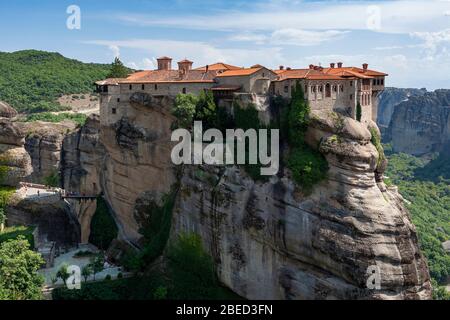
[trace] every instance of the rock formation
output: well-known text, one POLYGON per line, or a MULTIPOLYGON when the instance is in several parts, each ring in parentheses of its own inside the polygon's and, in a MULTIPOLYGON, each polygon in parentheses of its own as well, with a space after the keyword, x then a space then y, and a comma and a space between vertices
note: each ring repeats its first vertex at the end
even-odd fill
POLYGON ((437 90, 434 92, 428 92, 424 95, 411 97, 406 101, 401 103, 396 106, 388 130, 389 137, 395 152, 402 152, 417 155, 433 152, 437 152, 442 151, 443 147, 450 141, 450 90, 437 90))
POLYGON ((33 173, 29 176, 27 180, 37 183, 43 183, 44 179, 52 175, 59 175, 61 168, 61 151, 64 137, 76 129, 76 125, 70 121, 65 121, 58 123, 50 123, 39 121, 33 122, 17 123, 27 135, 25 141, 25 148, 30 155, 32 160, 33 173))
POLYGON ((17 117, 17 111, 8 104, 5 102, 0 101, 0 118, 14 118, 16 115, 17 117))
POLYGON ((308 140, 312 146, 320 145, 319 150, 326 155, 330 168, 328 181, 318 186, 311 195, 306 196, 294 185, 287 171, 265 183, 256 183, 237 167, 220 168, 203 166, 186 168, 181 183, 181 190, 174 213, 172 237, 183 232, 194 232, 200 234, 204 244, 214 258, 220 280, 228 287, 242 296, 252 299, 429 299, 431 290, 427 266, 418 248, 416 233, 400 196, 395 189, 387 189, 383 183, 377 183, 375 177, 379 156, 377 150, 370 142, 371 134, 363 125, 347 117, 336 126, 336 115, 316 114, 308 133, 308 140), (367 288, 368 272, 372 266, 379 271, 381 278, 381 290, 371 290, 367 288))
MULTIPOLYGON (((386 187, 381 180, 386 163, 379 160, 379 153, 371 142, 371 133, 365 125, 331 112, 317 112, 311 115, 311 123, 306 136, 308 143, 325 155, 330 168, 328 179, 320 184, 308 195, 295 185, 286 168, 267 182, 255 182, 240 167, 186 166, 177 178, 170 159, 171 148, 170 135, 174 119, 169 112, 173 101, 140 95, 132 98, 124 116, 116 121, 99 121, 98 116, 91 116, 80 130, 67 131, 63 140, 41 137, 39 141, 51 141, 63 146, 57 150, 48 148, 61 156, 48 157, 51 166, 61 168, 62 180, 65 190, 93 196, 103 194, 118 226, 120 240, 136 245, 140 244, 141 217, 150 203, 157 202, 179 178, 180 188, 173 213, 171 240, 181 233, 194 232, 200 235, 204 245, 214 259, 219 279, 228 287, 240 295, 250 299, 427 299, 432 295, 427 266, 419 250, 415 229, 396 189, 386 187), (380 289, 368 288, 369 271, 380 275, 380 289)), ((95 209, 95 202, 72 202, 72 216, 76 216, 80 225, 81 241, 85 243, 89 239, 90 222, 95 209)), ((23 143, 25 136, 15 134, 13 141, 23 143)), ((32 151, 32 158, 40 154, 32 151)), ((15 127, 4 127, 12 132, 15 127)))
POLYGON ((25 140, 25 132, 19 126, 7 119, 0 119, 0 185, 14 186, 18 186, 19 182, 22 181, 32 173, 31 158, 24 148, 25 140))
POLYGON ((407 101, 411 97, 424 95, 428 91, 425 89, 403 88, 398 88, 388 87, 380 94, 378 107, 377 122, 378 126, 383 129, 388 127, 389 125, 396 106, 402 102, 407 101))

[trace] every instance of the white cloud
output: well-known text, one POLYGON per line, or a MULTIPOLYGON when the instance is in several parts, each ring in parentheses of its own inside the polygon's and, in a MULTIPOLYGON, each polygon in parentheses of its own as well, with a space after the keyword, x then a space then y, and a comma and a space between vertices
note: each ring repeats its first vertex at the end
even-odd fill
POLYGON ((120 57, 120 50, 119 46, 115 45, 110 45, 109 48, 112 52, 115 58, 116 57, 120 57))
POLYGON ((326 30, 328 31, 310 31, 298 29, 289 28, 287 29, 281 29, 276 31, 272 33, 271 38, 271 42, 274 44, 286 45, 309 46, 318 45, 324 42, 341 39, 349 31, 326 30))
POLYGON ((323 30, 368 30, 368 24, 375 13, 367 8, 378 7, 380 14, 380 27, 379 32, 394 33, 409 33, 413 31, 429 32, 445 28, 448 24, 448 18, 444 13, 449 11, 450 3, 445 1, 415 0, 381 1, 352 1, 340 3, 333 0, 309 3, 305 2, 295 5, 288 4, 284 2, 277 4, 273 2, 269 5, 269 10, 263 10, 259 6, 259 11, 249 12, 237 12, 233 11, 207 15, 189 15, 160 17, 135 14, 122 14, 118 17, 121 21, 142 26, 161 26, 188 29, 219 30, 228 31, 274 31, 282 29, 323 30))
MULTIPOLYGON (((96 40, 86 41, 83 43, 104 46, 108 48, 114 47, 144 50, 147 56, 149 54, 156 57, 166 55, 171 56, 174 60, 188 58, 194 61, 197 66, 208 64, 219 61, 242 66, 249 66, 257 63, 269 66, 275 66, 283 62, 284 59, 281 53, 281 48, 277 47, 266 47, 258 49, 228 48, 220 48, 204 42, 193 41, 160 40, 152 39, 129 39, 125 40, 96 40)), ((145 64, 136 63, 139 67, 145 64)), ((148 67, 150 61, 146 61, 148 67)))
POLYGON ((310 46, 319 45, 325 42, 341 39, 348 31, 329 30, 323 31, 313 31, 290 28, 277 30, 268 35, 257 33, 246 32, 238 34, 234 34, 227 40, 245 42, 250 42, 256 44, 287 45, 304 46, 310 46))
POLYGON ((436 32, 415 32, 411 33, 411 36, 420 39, 424 41, 423 45, 424 49, 425 58, 429 60, 433 60, 443 55, 447 55, 447 45, 450 44, 450 29, 447 29, 436 32))

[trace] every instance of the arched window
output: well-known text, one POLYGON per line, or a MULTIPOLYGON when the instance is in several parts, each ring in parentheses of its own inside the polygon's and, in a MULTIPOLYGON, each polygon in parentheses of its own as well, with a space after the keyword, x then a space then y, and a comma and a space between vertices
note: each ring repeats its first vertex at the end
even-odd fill
POLYGON ((183 88, 182 91, 183 94, 186 94, 187 93, 187 89, 185 88, 183 88))
POLYGON ((337 92, 337 85, 333 85, 333 92, 337 92))
POLYGON ((328 82, 325 87, 325 96, 327 97, 331 97, 331 86, 328 82))

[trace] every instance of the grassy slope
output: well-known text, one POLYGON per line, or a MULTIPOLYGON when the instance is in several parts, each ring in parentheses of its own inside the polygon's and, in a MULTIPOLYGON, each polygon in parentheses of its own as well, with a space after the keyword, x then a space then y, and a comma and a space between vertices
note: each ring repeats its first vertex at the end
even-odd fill
POLYGON ((21 112, 31 112, 54 111, 61 110, 61 106, 55 102, 59 96, 66 94, 87 93, 93 91, 93 83, 97 80, 105 78, 110 71, 110 65, 100 64, 88 64, 66 58, 59 54, 41 51, 30 50, 7 53, 0 52, 0 101, 5 101, 21 112))

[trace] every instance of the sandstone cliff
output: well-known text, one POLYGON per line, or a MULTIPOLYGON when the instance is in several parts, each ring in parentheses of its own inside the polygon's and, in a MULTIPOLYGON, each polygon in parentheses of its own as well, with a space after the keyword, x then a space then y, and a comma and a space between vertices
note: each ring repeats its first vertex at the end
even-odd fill
POLYGON ((415 155, 419 155, 432 152, 440 152, 445 145, 450 141, 450 90, 437 90, 433 92, 428 92, 422 96, 411 97, 406 101, 401 103, 396 106, 388 129, 388 135, 395 152, 403 152, 415 155))
POLYGON ((252 299, 429 299, 431 291, 427 266, 419 250, 415 229, 396 189, 386 189, 382 182, 377 183, 375 174, 379 165, 377 149, 370 143, 371 133, 359 123, 347 118, 342 125, 336 126, 334 116, 316 114, 308 133, 308 139, 312 146, 320 145, 319 150, 325 154, 330 166, 329 179, 317 187, 310 196, 305 196, 293 183, 287 171, 265 183, 256 183, 238 168, 186 167, 181 182, 180 195, 176 205, 173 221, 173 237, 182 232, 195 232, 201 235, 205 246, 214 258, 220 280, 239 295, 252 299), (371 290, 367 288, 367 270, 371 266, 378 268, 381 278, 381 290, 371 290))
POLYGON ((25 131, 9 120, 5 119, 0 119, 0 185, 14 186, 18 186, 19 182, 22 181, 32 173, 31 159, 29 154, 26 151, 24 147, 25 141, 25 131))

